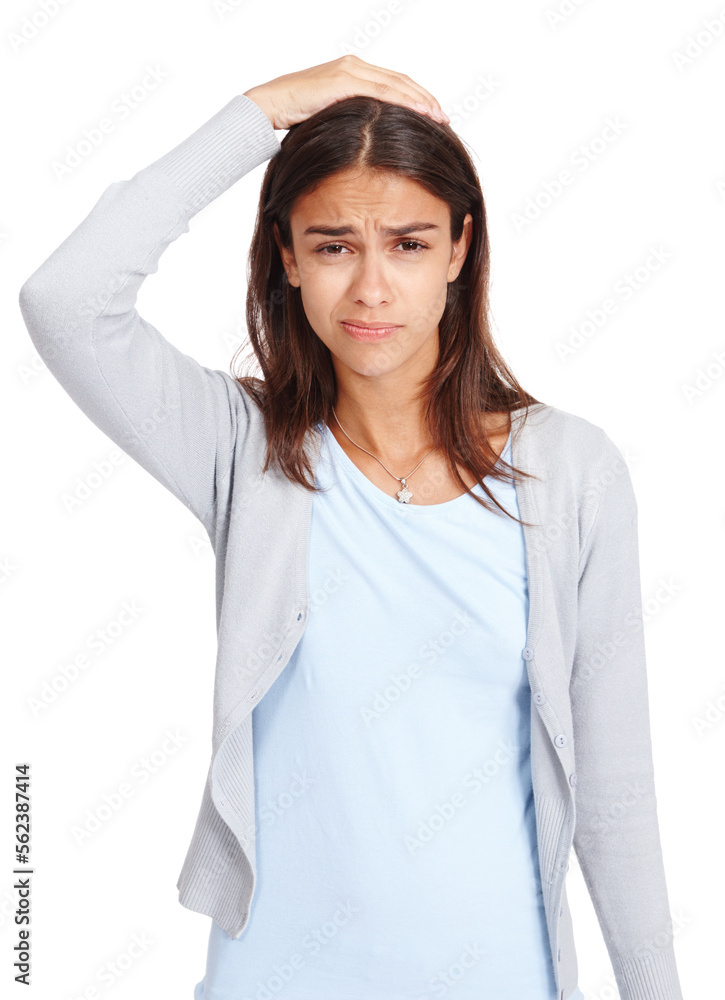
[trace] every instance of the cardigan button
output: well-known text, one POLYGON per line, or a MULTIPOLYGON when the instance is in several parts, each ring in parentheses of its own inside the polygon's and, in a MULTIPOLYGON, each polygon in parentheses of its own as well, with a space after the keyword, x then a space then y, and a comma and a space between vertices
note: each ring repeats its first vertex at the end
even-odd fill
POLYGON ((523 650, 523 655, 524 659, 528 661, 532 660, 534 655, 533 650, 529 647, 525 647, 523 650))
POLYGON ((554 739, 555 746, 562 747, 566 745, 568 741, 568 739, 566 735, 562 733, 557 735, 554 739))
POLYGON ((539 705, 546 703, 546 697, 542 691, 536 691, 533 696, 535 703, 539 705))
POLYGON ((577 776, 575 772, 570 775, 569 780, 571 786, 575 786, 577 783, 577 776))

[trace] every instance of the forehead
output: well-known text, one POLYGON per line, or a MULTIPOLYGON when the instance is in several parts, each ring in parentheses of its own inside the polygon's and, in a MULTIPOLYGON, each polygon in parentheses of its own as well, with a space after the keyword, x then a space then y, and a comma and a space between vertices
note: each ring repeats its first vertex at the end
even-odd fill
POLYGON ((414 179, 398 173, 352 168, 336 173, 323 180, 312 190, 306 192, 297 199, 290 214, 292 226, 306 226, 310 221, 343 223, 362 218, 389 224, 400 223, 413 218, 424 218, 433 222, 444 222, 448 217, 448 206, 445 201, 430 193, 424 186, 414 179))

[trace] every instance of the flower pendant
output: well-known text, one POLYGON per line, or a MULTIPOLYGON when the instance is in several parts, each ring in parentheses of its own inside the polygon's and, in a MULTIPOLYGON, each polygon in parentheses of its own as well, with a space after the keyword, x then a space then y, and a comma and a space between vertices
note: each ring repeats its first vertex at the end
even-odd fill
POLYGON ((402 488, 397 494, 399 502, 404 503, 408 503, 411 497, 412 497, 412 493, 408 490, 404 479, 401 479, 402 488))

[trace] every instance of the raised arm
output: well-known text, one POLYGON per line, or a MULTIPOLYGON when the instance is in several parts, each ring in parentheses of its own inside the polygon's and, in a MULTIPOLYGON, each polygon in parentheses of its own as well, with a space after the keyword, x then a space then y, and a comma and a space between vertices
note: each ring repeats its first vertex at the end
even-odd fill
POLYGON ((183 142, 128 180, 115 182, 106 189, 87 217, 25 282, 20 291, 20 308, 34 344, 52 374, 96 425, 187 505, 208 529, 214 513, 218 485, 228 484, 237 430, 251 402, 229 374, 204 367, 172 345, 134 308, 139 288, 146 276, 155 271, 165 247, 189 229, 189 219, 246 173, 279 151, 275 129, 286 129, 336 101, 361 93, 414 107, 421 101, 431 114, 443 115, 433 96, 406 76, 368 64, 353 55, 273 79, 237 96, 183 142))
POLYGON ((207 369, 171 343, 135 309, 138 291, 146 276, 157 270, 159 258, 170 243, 189 230, 189 219, 240 178, 279 150, 279 141, 268 115, 248 96, 238 95, 176 147, 129 179, 112 183, 78 226, 23 284, 18 301, 32 341, 49 370, 88 417, 119 446, 176 495, 206 525, 216 497, 216 481, 228 479, 238 421, 244 419, 245 402, 237 382, 225 372, 207 369))

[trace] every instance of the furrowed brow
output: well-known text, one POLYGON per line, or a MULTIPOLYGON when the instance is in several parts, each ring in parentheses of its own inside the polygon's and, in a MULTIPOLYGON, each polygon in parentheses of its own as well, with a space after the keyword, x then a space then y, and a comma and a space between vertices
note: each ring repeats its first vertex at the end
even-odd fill
MULTIPOLYGON (((388 237, 403 237, 413 233, 440 229, 439 225, 429 222, 416 222, 398 227, 384 227, 381 231, 382 235, 388 237)), ((359 232, 354 227, 348 226, 333 227, 321 225, 313 225, 304 230, 303 236, 316 234, 331 237, 339 237, 351 234, 359 237, 359 232)))

